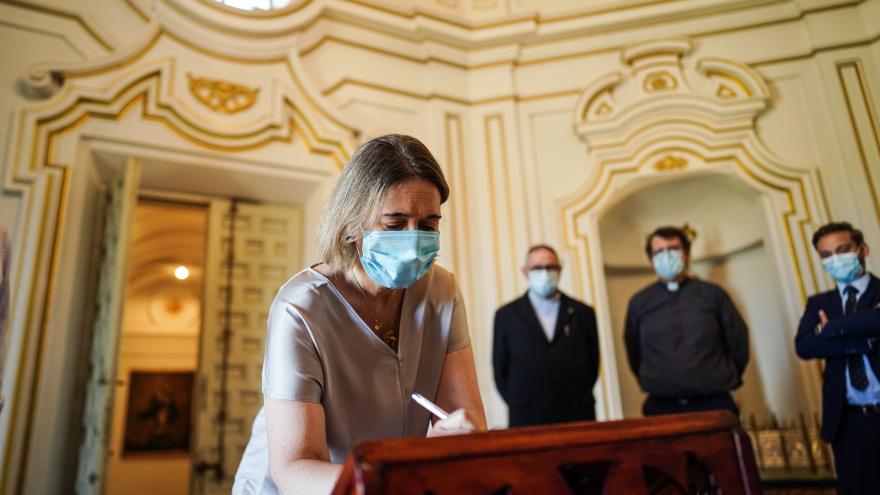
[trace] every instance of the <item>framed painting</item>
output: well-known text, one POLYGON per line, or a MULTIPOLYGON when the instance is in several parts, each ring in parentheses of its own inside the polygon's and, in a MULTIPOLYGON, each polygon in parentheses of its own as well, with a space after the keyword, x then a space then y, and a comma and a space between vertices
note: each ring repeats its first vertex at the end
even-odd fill
POLYGON ((194 376, 194 371, 131 371, 129 378, 129 391, 125 425, 123 455, 155 453, 166 453, 171 454, 188 452, 190 448, 192 395, 194 376))

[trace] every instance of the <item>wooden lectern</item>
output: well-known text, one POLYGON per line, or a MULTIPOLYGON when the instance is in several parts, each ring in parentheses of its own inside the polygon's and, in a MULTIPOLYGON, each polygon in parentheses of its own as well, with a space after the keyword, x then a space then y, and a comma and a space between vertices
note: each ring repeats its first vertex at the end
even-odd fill
POLYGON ((494 495, 559 494, 588 495, 597 494, 698 494, 725 495, 761 493, 760 483, 749 439, 733 415, 725 411, 719 411, 597 423, 589 422, 512 429, 440 438, 412 438, 367 442, 358 445, 349 456, 333 494, 494 495))

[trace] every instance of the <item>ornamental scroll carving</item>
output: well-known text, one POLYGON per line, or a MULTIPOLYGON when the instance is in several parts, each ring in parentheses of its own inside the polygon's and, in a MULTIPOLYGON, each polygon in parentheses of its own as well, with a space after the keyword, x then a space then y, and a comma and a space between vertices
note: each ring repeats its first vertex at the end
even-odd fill
POLYGON ((590 141, 616 127, 623 126, 632 119, 635 109, 647 110, 670 109, 674 111, 696 106, 717 116, 716 120, 727 122, 743 119, 747 124, 766 108, 770 92, 755 71, 737 62, 713 57, 697 58, 690 56, 694 45, 685 37, 634 44, 621 51, 622 68, 596 79, 581 95, 575 109, 575 130, 590 141))
POLYGON ((244 110, 252 106, 255 102, 260 88, 251 88, 230 82, 201 77, 195 77, 188 72, 189 88, 194 97, 212 110, 220 113, 231 114, 244 110))

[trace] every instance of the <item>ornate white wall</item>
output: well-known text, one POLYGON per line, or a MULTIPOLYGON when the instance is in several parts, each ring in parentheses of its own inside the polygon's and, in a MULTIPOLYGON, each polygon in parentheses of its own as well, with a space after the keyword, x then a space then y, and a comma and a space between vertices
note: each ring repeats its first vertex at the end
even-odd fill
MULTIPOLYGON (((830 218, 851 220, 864 228, 869 240, 880 239, 880 130, 877 101, 880 83, 880 0, 677 1, 667 2, 608 0, 577 9, 567 2, 296 0, 280 14, 249 15, 213 6, 209 0, 19 0, 0 3, 0 41, 5 47, 0 85, 0 134, 3 138, 1 217, 13 233, 13 305, 4 361, 3 393, 9 401, 0 418, 3 493, 61 493, 71 482, 84 355, 88 350, 86 296, 93 287, 93 227, 101 211, 95 196, 107 171, 130 155, 143 161, 144 187, 302 204, 306 235, 311 231, 340 167, 361 141, 384 132, 406 132, 422 138, 442 161, 453 189, 444 213, 442 263, 457 272, 468 305, 480 381, 492 425, 502 424, 506 415, 490 376, 491 321, 494 308, 526 289, 517 269, 528 244, 545 241, 563 248, 563 289, 597 306, 602 328, 603 374, 597 392, 600 418, 620 417, 625 409, 620 384, 630 378, 620 371, 612 309, 624 296, 607 288, 600 221, 614 205, 646 188, 715 173, 729 177, 756 196, 765 226, 739 223, 743 231, 758 232, 778 293, 779 342, 790 342, 805 294, 829 286, 808 244, 810 230, 830 218)), ((818 408, 818 369, 784 356, 802 388, 800 410, 818 408)), ((304 260, 314 260, 314 248, 307 242, 304 260)))

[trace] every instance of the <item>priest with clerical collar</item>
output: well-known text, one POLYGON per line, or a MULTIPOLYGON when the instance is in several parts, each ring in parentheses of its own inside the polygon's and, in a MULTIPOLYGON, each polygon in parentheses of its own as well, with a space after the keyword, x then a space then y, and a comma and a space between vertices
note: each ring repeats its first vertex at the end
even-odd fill
POLYGON ((691 241, 686 229, 667 226, 658 228, 647 237, 645 251, 659 279, 635 294, 630 300, 626 318, 624 338, 630 365, 641 387, 648 395, 642 410, 646 416, 723 409, 738 414, 738 408, 729 393, 742 384, 742 377, 749 359, 748 328, 727 293, 717 285, 688 275, 691 241))

